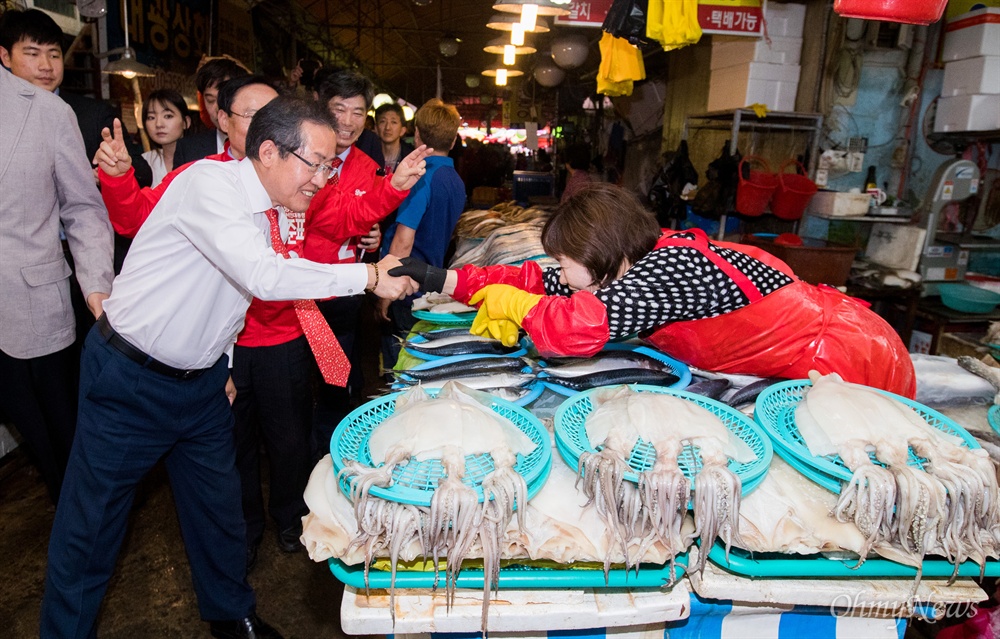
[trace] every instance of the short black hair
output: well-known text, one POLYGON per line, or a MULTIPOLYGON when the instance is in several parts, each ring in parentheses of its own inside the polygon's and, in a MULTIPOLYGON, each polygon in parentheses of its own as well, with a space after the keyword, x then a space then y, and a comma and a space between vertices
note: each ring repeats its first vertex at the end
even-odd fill
POLYGON ((406 124, 406 118, 402 106, 395 102, 391 102, 379 106, 375 111, 375 121, 377 122, 380 116, 387 112, 396 112, 402 124, 406 124))
POLYGON ((218 86, 218 93, 217 104, 219 109, 225 112, 229 115, 233 115, 231 110, 237 94, 241 90, 249 85, 263 85, 271 88, 278 92, 278 90, 272 82, 262 75, 245 75, 229 79, 218 86))
POLYGON ((195 80, 197 90, 202 94, 210 87, 219 85, 229 79, 250 75, 250 72, 247 67, 233 58, 225 57, 208 58, 197 70, 195 80))
POLYGON ((353 71, 343 70, 323 77, 321 82, 317 82, 316 88, 319 98, 319 103, 325 108, 333 97, 338 97, 343 99, 363 96, 366 108, 370 108, 374 98, 375 91, 373 83, 365 76, 353 71))
POLYGON ((246 138, 246 156, 254 160, 259 160, 259 151, 262 144, 268 140, 274 142, 282 158, 302 146, 302 124, 309 122, 332 129, 334 125, 332 118, 327 111, 315 102, 288 96, 279 96, 263 107, 256 113, 251 121, 246 138))
POLYGON ((62 50, 64 37, 62 30, 48 14, 38 9, 21 10, 9 9, 0 16, 0 46, 10 52, 15 44, 24 40, 29 40, 41 44, 57 44, 62 50))
POLYGON ((330 65, 332 66, 322 66, 313 73, 313 85, 314 89, 317 88, 325 82, 332 76, 338 73, 345 71, 345 68, 340 66, 330 65))

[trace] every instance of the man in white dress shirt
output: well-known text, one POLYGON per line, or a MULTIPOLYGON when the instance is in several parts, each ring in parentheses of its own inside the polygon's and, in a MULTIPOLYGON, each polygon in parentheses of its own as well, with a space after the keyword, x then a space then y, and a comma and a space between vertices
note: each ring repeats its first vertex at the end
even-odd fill
POLYGON ((328 115, 313 103, 279 97, 256 113, 247 134, 247 158, 239 162, 199 162, 176 178, 139 231, 100 321, 86 339, 81 366, 81 395, 77 432, 52 533, 41 623, 42 637, 90 637, 122 541, 136 484, 160 458, 165 457, 202 618, 210 622, 213 637, 280 637, 277 631, 256 617, 254 594, 245 577, 245 527, 241 510, 240 482, 234 466, 233 417, 224 387, 229 376, 227 352, 235 340, 252 297, 268 300, 324 298, 373 290, 378 296, 396 300, 416 290, 413 280, 387 276, 398 260, 384 260, 376 264, 324 265, 300 259, 285 259, 272 250, 267 211, 277 207, 283 234, 288 232, 284 209, 302 211, 330 173, 337 141, 328 115))

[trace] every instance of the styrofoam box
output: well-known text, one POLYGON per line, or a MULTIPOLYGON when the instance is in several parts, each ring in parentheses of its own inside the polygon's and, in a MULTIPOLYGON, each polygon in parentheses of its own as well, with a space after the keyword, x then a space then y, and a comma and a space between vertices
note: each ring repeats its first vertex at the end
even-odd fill
POLYGON ((947 62, 980 56, 1000 56, 1000 8, 983 8, 963 14, 948 22, 946 26, 942 60, 947 62))
POLYGON ((794 111, 800 71, 799 65, 780 65, 752 62, 741 65, 712 70, 711 75, 707 109, 713 111, 741 108, 756 103, 765 104, 771 111, 794 111))
POLYGON ((1000 56, 980 56, 946 63, 943 80, 942 95, 947 97, 961 95, 986 94, 1000 94, 1000 56))
POLYGON ((806 5, 790 2, 786 3, 774 2, 767 2, 765 8, 766 33, 772 38, 781 37, 801 38, 803 34, 806 5))
POLYGON ((872 197, 867 193, 824 191, 818 191, 809 202, 806 212, 822 217, 855 217, 867 215, 872 197))
POLYGON ((721 36, 713 36, 712 42, 711 69, 721 68, 743 64, 750 62, 762 62, 770 64, 789 65, 799 65, 803 39, 797 38, 772 37, 770 44, 765 39, 753 39, 741 37, 721 36))
POLYGON ((952 97, 942 97, 938 100, 935 118, 934 132, 987 131, 1000 129, 1000 95, 961 95, 952 97))

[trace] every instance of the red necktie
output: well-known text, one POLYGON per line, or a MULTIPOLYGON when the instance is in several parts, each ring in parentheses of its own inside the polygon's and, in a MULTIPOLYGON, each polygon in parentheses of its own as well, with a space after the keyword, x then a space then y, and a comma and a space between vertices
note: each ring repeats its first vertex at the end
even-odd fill
MULTIPOLYGON (((295 300, 293 304, 298 319, 313 353, 325 382, 332 385, 346 387, 350 368, 350 363, 325 319, 322 315, 315 301, 311 300, 295 300)), ((270 223, 272 248, 286 259, 290 257, 288 249, 281 238, 277 210, 273 208, 265 211, 270 223)))
POLYGON ((335 187, 339 183, 340 173, 337 169, 342 165, 343 161, 340 157, 335 157, 330 163, 331 167, 334 171, 331 176, 328 180, 328 187, 335 187))

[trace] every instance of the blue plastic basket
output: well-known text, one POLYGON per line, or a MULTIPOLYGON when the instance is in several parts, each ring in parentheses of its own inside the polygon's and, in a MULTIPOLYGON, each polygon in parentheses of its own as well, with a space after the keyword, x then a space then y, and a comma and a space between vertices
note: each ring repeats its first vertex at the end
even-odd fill
MULTIPOLYGON (((687 387, 691 383, 692 375, 687 365, 657 350, 641 345, 622 343, 607 343, 601 351, 627 351, 639 353, 656 359, 667 365, 669 372, 679 377, 678 381, 667 388, 680 390, 687 387)), ((572 398, 580 392, 561 385, 553 378, 545 376, 544 371, 546 364, 544 360, 538 362, 543 369, 539 374, 539 378, 545 386, 554 392, 572 398)))
MULTIPOLYGON (((515 564, 501 567, 498 582, 498 589, 586 589, 625 588, 660 588, 670 584, 670 565, 641 564, 638 573, 634 570, 614 569, 610 571, 606 582, 603 569, 550 568, 515 564)), ((327 561, 333 575, 345 584, 361 590, 365 589, 363 565, 347 565, 334 557, 327 561)), ((429 589, 434 586, 435 576, 434 571, 407 571, 397 570, 394 587, 429 589)), ((458 576, 456 586, 460 588, 483 590, 483 573, 481 569, 463 568, 458 576)), ((391 572, 370 570, 368 587, 388 589, 391 585, 391 572)), ((676 557, 675 577, 679 578, 684 573, 688 556, 684 553, 676 557)))
MULTIPOLYGON (((791 555, 780 553, 755 553, 739 548, 731 548, 727 559, 723 543, 716 542, 709 551, 708 559, 715 564, 737 574, 759 578, 823 578, 840 577, 857 579, 898 577, 905 578, 916 578, 917 569, 881 557, 867 559, 864 564, 856 568, 857 558, 831 558, 820 554, 810 555, 791 555)), ((923 578, 948 578, 954 573, 954 566, 944 559, 926 559, 923 563, 923 578)), ((980 566, 971 561, 967 561, 959 566, 958 577, 979 577, 980 566)), ((990 577, 1000 576, 1000 562, 987 560, 984 575, 990 577)))
MULTIPOLYGON (((754 417, 773 441, 780 456, 809 478, 836 493, 840 492, 842 482, 849 482, 853 474, 837 454, 819 457, 811 454, 795 423, 795 409, 803 398, 806 391, 812 384, 810 380, 793 380, 772 385, 757 398, 754 417)), ((912 408, 933 427, 946 433, 957 436, 971 449, 980 447, 972 435, 952 420, 938 412, 914 401, 883 390, 873 389, 912 408)), ((922 469, 927 460, 917 455, 910 448, 908 465, 922 469)), ((870 456, 874 464, 882 465, 871 452, 870 456)))
MULTIPOLYGON (((757 457, 753 461, 745 463, 729 460, 728 468, 741 479, 744 495, 760 484, 767 472, 773 455, 772 447, 769 439, 759 426, 742 413, 731 407, 702 396, 677 390, 645 385, 629 385, 635 391, 667 394, 692 402, 716 415, 728 429, 745 442, 757 457)), ((593 410, 591 395, 601 389, 593 389, 581 393, 563 402, 557 410, 555 417, 555 434, 557 449, 571 468, 579 468, 579 456, 585 452, 598 452, 590 446, 585 427, 587 417, 593 410)), ((638 473, 651 469, 655 460, 655 449, 651 444, 640 440, 635 446, 628 461, 630 468, 635 472, 625 473, 625 479, 638 483, 638 473)), ((699 448, 693 445, 686 445, 677 459, 680 467, 693 486, 702 465, 699 448)))
MULTIPOLYGON (((530 343, 523 337, 519 344, 520 349, 504 354, 486 354, 489 356, 519 357, 527 354, 527 348, 530 343)), ((410 355, 418 359, 429 361, 433 361, 445 359, 445 356, 435 355, 409 349, 404 347, 403 349, 410 355)), ((426 338, 419 335, 413 335, 408 341, 414 344, 420 344, 430 341, 426 338)), ((457 355, 453 356, 447 356, 448 358, 457 357, 468 357, 468 355, 457 355)))
POLYGON ((425 310, 413 310, 411 315, 420 320, 425 320, 439 325, 452 326, 471 326, 476 316, 476 312, 470 312, 457 314, 439 313, 435 313, 425 310))
MULTIPOLYGON (((334 470, 337 475, 344 469, 344 459, 353 460, 374 468, 368 447, 369 437, 376 427, 394 413, 396 399, 403 393, 395 392, 373 400, 354 410, 339 423, 331 439, 331 454, 334 470)), ((528 455, 518 455, 514 470, 521 474, 527 485, 529 499, 540 490, 551 468, 552 459, 550 438, 541 422, 524 409, 504 400, 494 399, 489 408, 495 413, 510 421, 537 445, 528 455)), ((439 481, 446 475, 439 459, 419 461, 411 459, 408 463, 397 466, 393 473, 393 480, 388 488, 372 487, 371 494, 386 500, 415 505, 428 506, 439 481)), ((476 490, 479 500, 483 502, 482 481, 494 468, 493 460, 488 453, 466 456, 464 483, 476 490)), ((339 481, 342 492, 349 497, 352 480, 344 476, 339 481)), ((428 394, 435 396, 439 389, 428 389, 428 394)))

